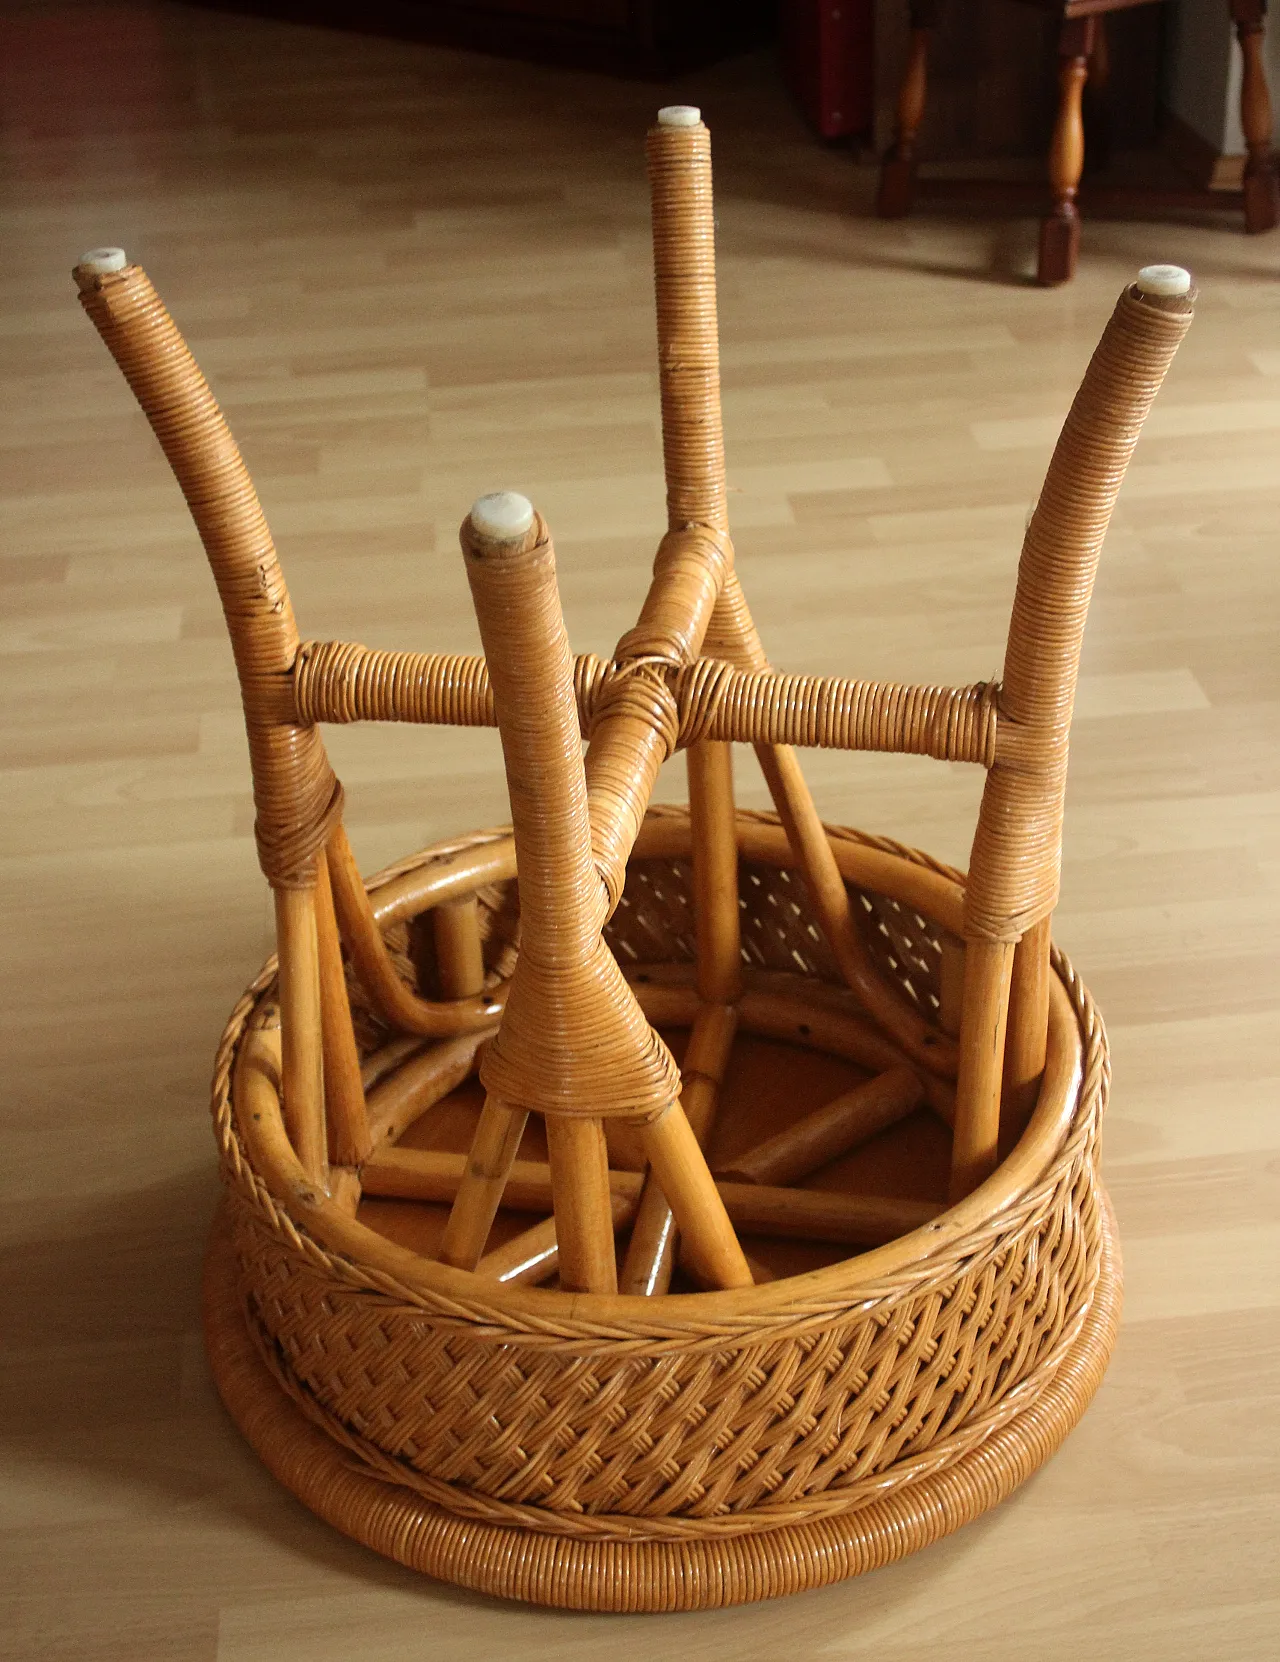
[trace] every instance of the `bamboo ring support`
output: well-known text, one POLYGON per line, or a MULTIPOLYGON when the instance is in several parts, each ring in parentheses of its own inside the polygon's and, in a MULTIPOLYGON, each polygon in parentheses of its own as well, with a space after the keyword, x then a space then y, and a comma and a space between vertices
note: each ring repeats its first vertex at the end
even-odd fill
POLYGON ((75 269, 82 302, 137 395, 185 492, 217 581, 237 660, 250 744, 261 865, 274 891, 278 950, 235 1009, 215 1062, 213 1113, 227 1197, 210 1245, 204 1315, 213 1370, 232 1415, 271 1469, 325 1519, 405 1564, 507 1596, 600 1611, 693 1609, 776 1595, 865 1570, 937 1538, 1001 1499, 1057 1446, 1098 1386, 1114 1336, 1119 1284, 1114 1229, 1097 1174, 1098 1131, 1110 1080, 1105 1034, 1087 991, 1052 945, 1069 730, 1082 635, 1103 535, 1140 428, 1192 312, 1191 279, 1177 268, 1148 266, 1120 298, 1065 423, 1022 553, 1002 682, 954 689, 773 673, 734 570, 721 426, 709 134, 696 108, 671 106, 648 133, 667 520, 641 614, 607 659, 571 655, 560 609, 552 536, 532 502, 510 491, 479 498, 460 532, 485 658, 369 651, 353 642, 302 642, 254 487, 209 389, 144 273, 118 249, 97 249, 75 269), (506 764, 513 824, 423 851, 366 885, 354 861, 318 723, 357 718, 497 726, 506 764), (905 751, 984 766, 987 783, 967 875, 894 843, 820 821, 794 746, 905 751), (777 812, 735 808, 731 745, 752 744, 777 812), (649 806, 656 774, 678 748, 688 757, 688 812, 649 806))

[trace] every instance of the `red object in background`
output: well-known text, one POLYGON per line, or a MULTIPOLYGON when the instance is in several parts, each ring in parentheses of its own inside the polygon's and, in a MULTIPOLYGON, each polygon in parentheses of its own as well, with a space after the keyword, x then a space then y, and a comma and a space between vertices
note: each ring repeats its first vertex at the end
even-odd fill
POLYGON ((874 0, 782 0, 780 11, 780 46, 784 81, 822 137, 833 138, 869 131, 874 117, 874 0))

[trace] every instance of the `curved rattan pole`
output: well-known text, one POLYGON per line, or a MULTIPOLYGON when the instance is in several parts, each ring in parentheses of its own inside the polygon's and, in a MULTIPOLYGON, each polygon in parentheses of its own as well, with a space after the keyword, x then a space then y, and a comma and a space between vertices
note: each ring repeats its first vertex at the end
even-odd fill
POLYGON ((641 1123, 644 1145, 694 1251, 718 1285, 746 1285, 750 1273, 677 1099, 678 1074, 669 1053, 645 1019, 600 933, 605 906, 591 851, 590 824, 569 653, 556 589, 554 554, 543 523, 520 497, 483 498, 463 527, 462 541, 479 624, 491 672, 511 798, 521 906, 521 947, 502 1024, 482 1063, 481 1078, 492 1099, 515 1110, 535 1109, 545 1115, 556 1187, 561 1283, 587 1291, 613 1279, 614 1264, 602 1117, 613 1114, 641 1123))
POLYGON ((344 936, 363 983, 387 1019, 413 1033, 444 1036, 490 1025, 497 1010, 490 1000, 467 1006, 433 1006, 414 997, 391 969, 340 824, 342 795, 313 722, 298 716, 294 687, 298 637, 286 585, 261 508, 238 449, 204 378, 146 275, 138 266, 86 258, 75 271, 83 305, 125 375, 164 450, 191 510, 219 590, 240 680, 257 808, 256 831, 260 863, 275 888, 313 885, 317 854, 329 842, 331 878, 344 936))
MULTIPOLYGON (((727 537, 703 527, 670 530, 658 550, 651 587, 637 624, 620 639, 612 662, 597 673, 587 728, 590 740, 585 760, 593 853, 611 914, 619 902, 625 882, 627 860, 640 830, 660 768, 680 744, 683 729, 686 744, 694 744, 714 709, 717 666, 697 664, 709 620, 733 556, 727 537), (687 690, 685 712, 678 705, 670 680, 683 671, 687 690)), ((587 690, 584 676, 574 673, 579 696, 587 690)))
MULTIPOLYGON (((988 772, 969 868, 965 907, 966 963, 951 1195, 958 1199, 986 1179, 997 1161, 1006 1021, 1015 944, 1052 913, 1058 894, 1068 744, 1083 633, 1102 543, 1139 431, 1192 316, 1191 279, 1176 267, 1151 267, 1121 295, 1066 419, 1022 548, 999 703, 1005 753, 988 772)), ((1018 1093, 1040 1057, 1040 984, 1047 985, 1048 934, 1042 930, 1024 952, 1013 1003, 1020 1016, 1015 1051, 1018 1093)))
POLYGON ((432 1044, 394 1066, 368 1090, 367 1109, 370 1137, 375 1151, 394 1143, 421 1117, 476 1071, 478 1053, 488 1037, 484 1034, 467 1034, 432 1044))
POLYGON ((74 273, 83 306, 129 383, 173 469, 199 532, 220 594, 240 683, 257 811, 255 828, 260 863, 274 890, 279 953, 285 1116, 298 1156, 314 1182, 323 1185, 328 1173, 322 1052, 320 977, 315 907, 316 855, 341 812, 342 794, 315 726, 297 722, 290 685, 299 636, 270 532, 238 448, 203 376, 145 273, 117 250, 99 250, 79 263, 74 273))
MULTIPOLYGON (((834 1054, 879 1073, 911 1064, 902 1049, 864 1015, 849 1008, 846 998, 837 990, 808 980, 749 970, 743 975, 747 986, 737 1006, 740 1031, 834 1054)), ((649 966, 632 966, 633 988, 648 1019, 658 1028, 692 1026, 702 1005, 695 987, 688 982, 686 965, 649 966)), ((930 1106, 949 1127, 955 1122, 954 1095, 948 1084, 923 1070, 916 1070, 930 1106)))
POLYGON ((337 823, 324 850, 338 926, 356 974, 377 1010, 394 1028, 426 1037, 447 1037, 490 1029, 499 1016, 506 993, 505 987, 496 987, 492 993, 437 1002, 421 998, 407 986, 393 966, 342 822, 337 823))
POLYGON ((240 681, 257 809, 256 833, 261 866, 274 887, 311 887, 316 856, 341 810, 341 792, 315 727, 296 718, 291 682, 298 637, 288 594, 267 524, 240 453, 205 380, 145 273, 117 251, 100 250, 77 266, 75 274, 83 306, 128 381, 172 467, 200 534, 220 595, 240 681))
MULTIPOLYGON (((912 754, 989 766, 1000 757, 996 702, 998 686, 985 683, 959 687, 919 685, 741 669, 714 659, 674 663, 647 654, 639 665, 625 656, 614 663, 586 653, 574 659, 575 692, 582 732, 590 736, 597 718, 629 675, 641 672, 649 709, 681 749, 705 740, 912 754)), ((371 649, 351 641, 303 642, 295 662, 294 695, 299 720, 345 724, 366 720, 466 726, 497 726, 484 658, 371 649)), ((633 631, 619 643, 619 654, 628 652, 633 631)))
MULTIPOLYGON (((900 846, 887 839, 863 839, 835 827, 827 827, 830 843, 843 879, 856 887, 887 895, 935 920, 947 931, 958 936, 963 928, 963 891, 948 867, 902 859, 900 846)), ((484 834, 484 840, 400 872, 381 882, 370 893, 370 904, 380 927, 388 927, 442 902, 488 884, 511 881, 515 875, 514 842, 507 834, 497 831, 484 834)), ((796 856, 773 814, 738 810, 737 836, 741 857, 779 868, 794 869, 796 856)), ((686 812, 660 804, 651 809, 633 851, 636 859, 689 857, 691 847, 690 824, 686 812)))

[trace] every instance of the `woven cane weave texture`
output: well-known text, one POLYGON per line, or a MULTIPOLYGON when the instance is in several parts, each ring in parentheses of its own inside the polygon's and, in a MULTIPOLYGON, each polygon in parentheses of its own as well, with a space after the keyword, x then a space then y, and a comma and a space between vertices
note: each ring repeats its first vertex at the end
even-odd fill
MULTIPOLYGON (((235 1043, 256 1000, 270 993, 270 965, 241 1002, 219 1053, 214 1102, 245 1308, 271 1371, 300 1408, 366 1469, 460 1516, 589 1539, 676 1539, 766 1531, 857 1508, 975 1449, 1048 1387, 1077 1333, 1096 1286, 1101 1246, 1095 1144, 1109 1076, 1102 1027, 1087 993, 1058 959, 1085 1038, 1085 1076, 1071 1133, 1046 1172, 1016 1203, 950 1247, 874 1284, 841 1289, 839 1273, 796 1279, 794 1298, 770 1301, 769 1313, 707 1323, 696 1297, 658 1299, 644 1322, 593 1321, 588 1297, 553 1319, 531 1319, 482 1282, 466 1301, 405 1286, 323 1249, 291 1221, 250 1168, 231 1125, 228 1083, 235 1043)), ((661 921, 677 945, 686 913, 670 861, 659 864, 663 911, 649 872, 640 906, 619 911, 619 929, 661 921)), ((750 919, 760 896, 791 886, 743 885, 750 919)), ((796 968, 785 938, 765 929, 771 948, 796 968)))
POLYGON ((971 1452, 848 1513, 752 1534, 672 1540, 614 1540, 558 1535, 461 1518, 435 1506, 407 1487, 384 1482, 321 1431, 279 1390, 246 1329, 222 1219, 211 1240, 203 1295, 206 1338, 220 1392, 238 1426, 275 1476, 313 1510, 353 1538, 416 1570, 487 1593, 561 1608, 619 1612, 698 1610, 781 1596, 867 1572, 920 1550, 1003 1500, 1053 1453, 1077 1422, 1101 1381, 1114 1342, 1120 1306, 1120 1279, 1114 1220, 1104 1203, 1102 1275, 1077 1340, 1053 1379, 1028 1407, 971 1452))

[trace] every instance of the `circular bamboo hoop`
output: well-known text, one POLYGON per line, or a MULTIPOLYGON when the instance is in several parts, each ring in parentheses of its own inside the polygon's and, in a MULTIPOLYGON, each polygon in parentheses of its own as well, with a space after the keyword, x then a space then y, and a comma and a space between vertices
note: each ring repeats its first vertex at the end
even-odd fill
MULTIPOLYGON (((205 1305, 210 1356, 226 1406, 269 1467, 315 1511, 358 1540, 428 1573, 508 1597, 596 1610, 688 1610, 772 1596, 856 1574, 929 1543, 1002 1499, 1058 1446, 1098 1386, 1114 1337, 1119 1283, 1111 1225, 1097 1175, 1097 1136, 1109 1080, 1105 1032, 1087 991, 1057 955, 1050 1060, 1040 1102, 1019 1146, 979 1191, 911 1235, 824 1269, 740 1291, 656 1296, 569 1295, 535 1287, 505 1287, 393 1247, 284 1167, 252 1162, 232 1120, 231 1073, 244 1032, 275 983, 270 962, 237 1006, 217 1056, 213 1108, 228 1195, 211 1243, 205 1305)), ((831 827, 833 850, 877 875, 870 901, 907 899, 917 923, 949 925, 959 901, 956 873, 898 846, 831 827)), ((374 881, 376 910, 410 908, 415 873, 437 868, 449 893, 448 867, 499 843, 491 832, 407 860, 374 881)), ((653 814, 648 845, 675 856, 688 844, 688 817, 668 809, 653 814)), ((739 815, 740 845, 768 850, 769 816, 739 815)))

